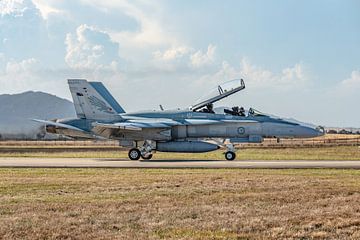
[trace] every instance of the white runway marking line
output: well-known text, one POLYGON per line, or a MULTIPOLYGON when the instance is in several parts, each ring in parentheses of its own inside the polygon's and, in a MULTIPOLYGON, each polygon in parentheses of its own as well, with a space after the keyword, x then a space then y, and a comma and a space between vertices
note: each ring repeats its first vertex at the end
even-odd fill
POLYGON ((253 160, 239 160, 230 162, 222 160, 161 160, 139 161, 131 161, 123 159, 118 160, 114 159, 79 158, 8 158, 0 158, 0 167, 41 167, 48 168, 55 167, 88 168, 96 167, 105 168, 265 168, 281 169, 284 168, 292 169, 303 168, 336 168, 343 169, 345 168, 360 169, 360 161, 350 161, 318 160, 280 160, 276 161, 272 160, 267 161, 253 160))

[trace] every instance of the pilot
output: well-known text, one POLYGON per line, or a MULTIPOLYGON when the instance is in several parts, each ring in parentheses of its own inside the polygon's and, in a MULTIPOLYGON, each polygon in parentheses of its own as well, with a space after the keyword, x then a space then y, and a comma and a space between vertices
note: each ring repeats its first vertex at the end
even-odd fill
POLYGON ((239 107, 238 106, 234 106, 233 108, 232 106, 232 115, 239 116, 239 107))
POLYGON ((215 113, 213 110, 213 105, 214 104, 211 103, 207 104, 205 108, 201 109, 200 112, 207 113, 215 113))
POLYGON ((206 105, 207 112, 210 113, 215 113, 213 109, 213 105, 214 104, 210 103, 206 105))
POLYGON ((227 109, 224 109, 224 112, 228 114, 230 114, 236 116, 242 116, 241 113, 241 108, 240 110, 238 106, 233 106, 231 110, 227 109))
POLYGON ((245 110, 242 106, 239 111, 239 116, 247 116, 245 114, 245 110))

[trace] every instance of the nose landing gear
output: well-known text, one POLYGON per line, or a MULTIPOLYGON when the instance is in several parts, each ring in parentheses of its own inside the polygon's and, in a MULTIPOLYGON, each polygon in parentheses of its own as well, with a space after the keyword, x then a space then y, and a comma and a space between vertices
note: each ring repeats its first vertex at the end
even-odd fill
POLYGON ((226 160, 231 161, 233 161, 236 157, 235 148, 234 146, 231 142, 225 145, 227 149, 226 153, 225 151, 225 156, 226 160))
POLYGON ((225 151, 225 156, 226 160, 231 161, 232 161, 236 158, 236 154, 235 153, 231 151, 227 151, 226 153, 225 151))

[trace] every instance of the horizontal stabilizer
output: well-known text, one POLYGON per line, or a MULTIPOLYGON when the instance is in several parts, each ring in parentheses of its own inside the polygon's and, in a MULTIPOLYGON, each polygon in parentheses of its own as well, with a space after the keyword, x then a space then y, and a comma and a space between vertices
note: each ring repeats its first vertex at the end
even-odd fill
POLYGON ((45 124, 46 125, 56 126, 57 127, 69 129, 77 131, 85 132, 83 130, 73 126, 69 125, 56 122, 43 120, 35 119, 31 119, 31 120, 36 122, 45 124))

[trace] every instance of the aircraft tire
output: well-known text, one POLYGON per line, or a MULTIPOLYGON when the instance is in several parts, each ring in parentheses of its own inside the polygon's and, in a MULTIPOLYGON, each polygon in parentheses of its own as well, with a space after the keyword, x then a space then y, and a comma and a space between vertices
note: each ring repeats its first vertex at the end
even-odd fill
POLYGON ((235 153, 231 151, 227 151, 225 154, 225 156, 226 160, 231 161, 232 161, 236 158, 236 154, 235 153))
POLYGON ((150 160, 152 158, 153 154, 149 154, 147 155, 143 156, 145 155, 141 155, 142 159, 146 160, 150 160))
POLYGON ((131 148, 133 149, 130 149, 128 153, 128 158, 129 156, 130 160, 139 160, 141 156, 141 155, 140 151, 136 148, 131 148))

